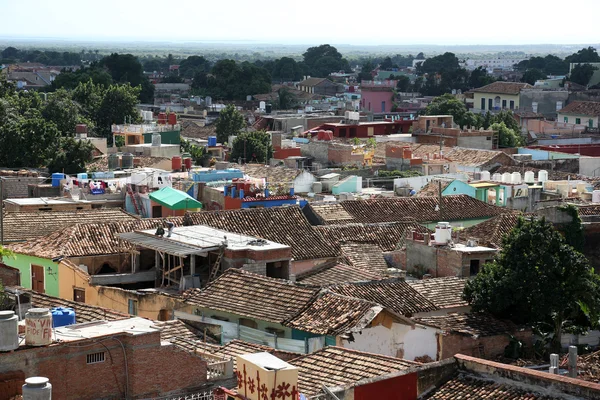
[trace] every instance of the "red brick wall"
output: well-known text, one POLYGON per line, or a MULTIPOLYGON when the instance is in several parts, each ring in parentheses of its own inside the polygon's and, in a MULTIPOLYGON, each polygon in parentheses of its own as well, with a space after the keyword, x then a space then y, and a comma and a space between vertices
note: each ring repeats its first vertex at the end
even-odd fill
MULTIPOLYGON (((450 334, 442 336, 441 355, 442 359, 453 357, 456 354, 462 354, 482 358, 493 359, 504 353, 504 349, 510 343, 510 338, 507 332, 507 334, 474 338, 473 337, 459 334, 450 334), (479 346, 483 346, 483 353, 480 355, 479 346)), ((525 331, 514 333, 514 336, 523 341, 526 347, 531 347, 532 343, 532 333, 529 329, 525 331)))
POLYGON ((0 282, 5 286, 20 286, 20 273, 18 269, 10 267, 0 262, 0 282))
POLYGON ((132 336, 122 334, 114 336, 124 344, 125 356, 122 348, 118 341, 110 337, 98 338, 93 341, 83 341, 22 350, 1 355, 0 373, 22 371, 27 376, 41 376, 48 377, 53 387, 53 397, 59 399, 75 399, 124 398, 126 386, 125 357, 127 359, 128 393, 131 397, 153 396, 168 393, 180 389, 197 387, 206 382, 206 362, 198 357, 181 350, 172 345, 160 346, 160 332, 132 336), (86 354, 105 351, 105 361, 94 364, 86 364, 86 354))
POLYGON ((437 250, 437 262, 438 260, 437 270, 433 272, 434 277, 462 276, 462 258, 460 253, 445 248, 441 248, 437 250))
POLYGON ((413 400, 417 398, 417 372, 405 375, 398 376, 365 384, 354 388, 354 400, 369 400, 373 399, 390 400, 413 400))

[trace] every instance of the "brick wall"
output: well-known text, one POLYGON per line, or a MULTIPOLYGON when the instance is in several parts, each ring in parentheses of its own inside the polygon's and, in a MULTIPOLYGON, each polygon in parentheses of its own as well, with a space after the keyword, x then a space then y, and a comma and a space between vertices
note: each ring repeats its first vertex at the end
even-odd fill
MULTIPOLYGON (((509 344, 510 338, 508 333, 500 335, 490 336, 475 338, 474 337, 455 333, 444 335, 441 336, 441 359, 451 358, 456 354, 460 354, 489 359, 493 359, 500 355, 503 355, 505 347, 509 344)), ((526 347, 532 347, 532 334, 531 330, 524 330, 526 331, 513 333, 515 337, 524 342, 526 347)))
POLYGON ((200 358, 177 348, 173 345, 161 345, 159 332, 137 335, 122 334, 91 340, 83 340, 66 344, 26 349, 0 355, 0 374, 22 371, 25 376, 47 376, 53 386, 53 397, 60 399, 73 399, 124 398, 126 389, 131 398, 148 397, 167 394, 173 391, 200 386, 206 382, 206 362, 200 358), (87 354, 105 351, 105 361, 92 364, 85 363, 87 354), (119 343, 116 339, 122 342, 125 352, 119 343))
POLYGON ((20 273, 18 269, 8 266, 0 262, 0 282, 5 286, 20 286, 20 273))
POLYGON ((44 180, 43 179, 32 177, 20 177, 18 178, 7 178, 3 180, 4 199, 11 198, 24 198, 28 197, 28 184, 36 184, 44 180))

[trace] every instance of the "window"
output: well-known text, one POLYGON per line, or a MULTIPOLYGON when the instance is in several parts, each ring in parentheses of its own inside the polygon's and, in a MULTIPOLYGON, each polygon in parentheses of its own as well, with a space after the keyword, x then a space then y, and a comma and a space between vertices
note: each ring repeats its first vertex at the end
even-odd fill
POLYGON ((481 98, 481 109, 484 110, 485 110, 485 98, 481 98))
POLYGON ((507 106, 507 100, 502 100, 502 107, 504 110, 507 106))
POLYGON ((564 122, 567 123, 568 123, 568 118, 566 115, 564 118, 564 122))
POLYGON ((588 127, 591 128, 593 127, 593 119, 589 119, 588 122, 588 127))
POLYGON ((86 359, 86 363, 89 364, 93 364, 103 362, 105 361, 105 352, 99 352, 95 353, 87 354, 86 359))
POLYGON ((257 329, 258 327, 258 325, 256 321, 250 319, 244 318, 240 318, 239 320, 239 324, 242 326, 248 327, 250 328, 257 329))
POLYGON ((381 112, 384 113, 386 112, 386 103, 387 102, 383 101, 381 103, 381 112))
POLYGON ((512 111, 515 107, 515 103, 512 99, 510 102, 510 106, 509 106, 512 111))
POLYGON ((138 302, 137 300, 129 299, 128 302, 128 313, 131 315, 138 315, 138 302))
POLYGON ((470 260, 470 276, 475 276, 479 272, 480 264, 480 260, 470 260))
POLYGON ((576 118, 575 123, 579 125, 580 123, 581 125, 581 119, 580 118, 576 118))
POLYGON ((73 290, 73 300, 77 302, 80 302, 85 303, 85 289, 75 288, 73 290))
POLYGON ((488 110, 492 110, 493 108, 493 101, 495 101, 491 98, 489 99, 488 100, 488 110))

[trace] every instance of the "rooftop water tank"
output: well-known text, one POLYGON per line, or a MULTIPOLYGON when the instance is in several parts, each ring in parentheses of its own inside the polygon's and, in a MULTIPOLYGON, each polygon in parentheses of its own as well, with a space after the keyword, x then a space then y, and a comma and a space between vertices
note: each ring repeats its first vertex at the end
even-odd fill
POLYGON ((171 161, 172 161, 172 170, 175 171, 181 171, 182 163, 182 158, 179 156, 174 156, 171 161))
POLYGON ((64 326, 72 325, 76 323, 76 317, 75 312, 72 308, 66 307, 56 307, 51 310, 52 318, 52 324, 53 328, 64 326))
POLYGON ((507 172, 502 174, 501 182, 506 183, 510 183, 512 178, 511 177, 511 173, 510 173, 507 172))
POLYGON ((492 181, 496 182, 500 182, 502 178, 502 175, 498 173, 494 173, 492 177, 492 181))
POLYGON ((51 177, 52 186, 55 187, 59 187, 60 185, 60 181, 63 179, 65 179, 65 174, 63 173, 53 173, 51 177))
POLYGON ((124 153, 121 158, 121 162, 123 170, 124 169, 129 169, 133 168, 133 158, 134 158, 133 154, 129 153, 124 153))
POLYGON ((518 172, 513 172, 511 175, 511 183, 516 184, 520 184, 521 182, 521 174, 518 172))
POLYGON ((32 377, 25 379, 25 383, 22 387, 22 394, 24 400, 51 400, 52 396, 52 386, 49 382, 49 379, 45 377, 32 377))
POLYGON ((312 192, 315 193, 321 193, 322 191, 322 182, 313 182, 312 185, 312 192))
POLYGON ((208 146, 213 147, 217 145, 217 137, 215 136, 208 136, 208 146))
POLYGON ((78 173, 77 175, 77 179, 80 180, 87 180, 88 178, 88 174, 86 173, 78 173))
POLYGON ((9 351, 17 349, 19 347, 18 326, 18 319, 14 312, 15 311, 6 310, 8 311, 0 311, 0 351, 9 351))
POLYGON ((110 154, 108 157, 108 169, 110 170, 114 170, 119 168, 119 156, 116 154, 110 154))
POLYGON ((32 346, 44 346, 52 343, 52 316, 48 308, 33 308, 28 310, 25 317, 26 323, 26 344, 32 346))
POLYGON ((540 182, 544 182, 548 180, 548 172, 545 170, 540 170, 538 173, 538 181, 540 182))
POLYGON ((526 171, 524 175, 524 182, 530 184, 536 183, 535 182, 535 175, 533 171, 526 171))
POLYGON ((452 230, 451 226, 449 222, 438 222, 435 229, 435 242, 438 244, 448 244, 451 240, 451 236, 452 230))
POLYGON ((156 132, 152 133, 152 146, 161 146, 161 135, 159 132, 156 132))
POLYGON ((600 203, 600 190, 594 190, 592 193, 592 203, 600 203))
POLYGON ((482 171, 481 174, 481 180, 484 181, 489 181, 490 179, 490 172, 488 171, 482 171))
POLYGON ((172 113, 168 114, 168 124, 171 125, 176 125, 177 123, 177 115, 175 113, 172 113))

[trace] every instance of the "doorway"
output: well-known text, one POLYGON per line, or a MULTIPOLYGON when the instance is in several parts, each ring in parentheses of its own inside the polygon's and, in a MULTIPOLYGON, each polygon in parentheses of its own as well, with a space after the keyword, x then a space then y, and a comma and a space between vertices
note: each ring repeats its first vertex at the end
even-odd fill
POLYGON ((31 286, 33 290, 39 293, 45 293, 44 274, 44 267, 42 266, 31 264, 31 286))

